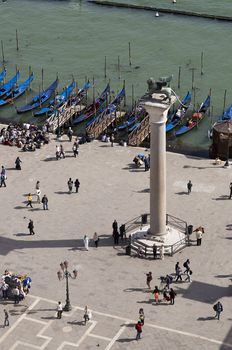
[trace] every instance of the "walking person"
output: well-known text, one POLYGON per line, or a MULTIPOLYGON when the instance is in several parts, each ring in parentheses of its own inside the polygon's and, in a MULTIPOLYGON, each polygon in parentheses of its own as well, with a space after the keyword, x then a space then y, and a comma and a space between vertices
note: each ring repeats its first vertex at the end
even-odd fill
POLYGON ((188 196, 190 194, 192 190, 192 185, 193 187, 191 180, 189 180, 189 182, 187 184, 188 196))
POLYGON ((111 146, 112 148, 114 146, 114 142, 115 138, 114 139, 114 134, 111 134, 110 138, 111 146))
POLYGON ((153 278, 152 276, 152 272, 148 272, 146 275, 146 282, 149 289, 151 289, 151 285, 150 284, 153 278))
POLYGON ((148 157, 144 157, 144 158, 145 172, 149 170, 149 162, 148 157))
POLYGON ((118 230, 118 224, 116 220, 116 218, 112 224, 113 232, 118 230))
POLYGON ((173 289, 174 288, 171 288, 169 294, 170 300, 170 304, 173 305, 174 305, 176 293, 175 292, 173 289))
POLYGON ((182 271, 179 265, 179 262, 177 262, 175 266, 176 280, 177 283, 180 278, 180 281, 182 281, 181 271, 182 273, 182 271))
POLYGON ((218 320, 220 319, 220 315, 222 311, 223 313, 223 306, 219 300, 213 307, 213 308, 216 313, 215 318, 217 318, 218 320))
POLYGON ((58 145, 56 145, 56 158, 58 161, 61 157, 60 156, 60 146, 58 145))
POLYGON ((4 311, 4 327, 10 326, 9 325, 9 315, 6 309, 2 310, 4 311))
POLYGON ((70 143, 72 141, 73 131, 70 126, 67 133, 67 137, 68 136, 70 143))
POLYGON ((4 186, 5 188, 6 186, 5 180, 7 179, 5 167, 3 165, 2 167, 0 177, 0 187, 4 186))
POLYGON ((87 235, 85 235, 83 239, 85 250, 87 250, 88 252, 89 248, 89 239, 87 235))
POLYGON ((15 166, 16 170, 21 170, 21 164, 22 162, 18 156, 15 161, 15 166))
POLYGON ((124 237, 126 240, 126 233, 125 224, 122 224, 119 228, 119 232, 121 241, 123 241, 124 237))
POLYGON ((232 183, 231 181, 229 186, 230 192, 229 199, 231 199, 232 195, 232 183))
POLYGON ((99 238, 97 232, 95 232, 93 236, 93 240, 96 248, 98 248, 99 238))
POLYGON ((32 208, 33 208, 32 203, 32 196, 30 192, 27 197, 27 202, 26 207, 29 206, 32 208))
POLYGON ((40 181, 37 181, 36 184, 35 189, 38 190, 40 189, 40 181))
POLYGON ((84 325, 86 325, 88 321, 90 321, 92 317, 92 314, 90 310, 89 310, 87 305, 86 304, 84 311, 84 317, 83 315, 84 321, 84 325))
POLYGON ((65 157, 65 152, 63 146, 64 145, 60 145, 60 159, 62 154, 63 160, 65 157))
POLYGON ((119 234, 118 230, 114 230, 113 232, 114 244, 117 245, 119 244, 119 234))
POLYGON ((72 148, 75 159, 76 158, 79 152, 78 151, 79 146, 77 142, 75 141, 72 148))
POLYGON ((153 248, 153 255, 154 259, 157 259, 157 247, 154 243, 153 248))
POLYGON ((30 235, 34 235, 35 234, 34 229, 34 224, 32 220, 30 218, 29 221, 28 225, 29 233, 30 235))
POLYGON ((192 272, 190 269, 188 270, 187 271, 187 276, 185 280, 186 281, 188 282, 192 282, 191 278, 192 272))
POLYGON ((41 202, 42 202, 43 206, 43 210, 48 210, 48 199, 45 193, 44 195, 41 202))
POLYGON ((19 290, 17 286, 12 290, 12 292, 14 296, 14 304, 18 304, 19 302, 19 290))
POLYGON ((61 302, 59 300, 57 307, 57 319, 61 319, 62 317, 63 307, 61 302))
POLYGON ((153 292, 154 296, 155 303, 158 304, 159 302, 159 290, 157 286, 155 286, 155 288, 153 292))
POLYGON ((136 340, 137 340, 141 339, 142 331, 142 325, 141 321, 138 321, 136 325, 135 324, 135 328, 137 332, 136 336, 136 340))
POLYGON ((76 179, 74 183, 75 189, 76 189, 76 193, 78 193, 80 185, 80 183, 78 179, 76 179))
POLYGON ((69 191, 69 195, 70 194, 72 193, 73 183, 72 179, 70 177, 67 183, 69 191))
POLYGON ((40 204, 41 202, 41 190, 39 189, 36 190, 37 199, 37 203, 40 204))
POLYGON ((190 269, 190 261, 188 258, 183 264, 183 266, 185 269, 184 273, 187 273, 190 269))
POLYGON ((160 248, 160 259, 163 260, 164 260, 164 245, 161 245, 160 248))
POLYGON ((142 325, 143 327, 144 325, 145 319, 144 310, 145 309, 141 308, 139 310, 139 319, 142 325))

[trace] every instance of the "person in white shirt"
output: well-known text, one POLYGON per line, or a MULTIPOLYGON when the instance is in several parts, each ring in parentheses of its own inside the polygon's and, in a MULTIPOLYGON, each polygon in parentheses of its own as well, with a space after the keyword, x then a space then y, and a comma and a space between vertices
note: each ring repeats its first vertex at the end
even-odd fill
POLYGON ((62 304, 59 300, 57 307, 57 318, 60 319, 61 319, 63 310, 63 308, 62 304))

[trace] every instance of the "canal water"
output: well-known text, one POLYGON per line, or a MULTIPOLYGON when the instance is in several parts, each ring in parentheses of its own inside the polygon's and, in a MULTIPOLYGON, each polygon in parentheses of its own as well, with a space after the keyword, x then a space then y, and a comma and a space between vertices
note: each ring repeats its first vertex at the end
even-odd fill
MULTIPOLYGON (((150 77, 158 78, 160 76, 174 75, 172 87, 180 97, 184 96, 188 90, 192 90, 192 69, 194 69, 194 84, 195 98, 193 102, 196 108, 206 97, 210 89, 212 89, 212 111, 211 116, 204 119, 197 129, 180 138, 180 142, 189 146, 197 146, 207 148, 209 144, 207 132, 211 124, 222 114, 223 106, 224 90, 228 90, 226 104, 232 103, 231 75, 232 37, 232 23, 172 15, 161 15, 156 19, 153 12, 98 6, 84 1, 72 0, 68 1, 30 0, 8 0, 0 3, 0 21, 1 25, 0 38, 3 42, 5 59, 9 77, 14 74, 16 65, 20 69, 22 82, 27 77, 30 65, 35 75, 35 79, 31 87, 31 91, 16 101, 14 105, 0 109, 0 118, 1 122, 18 121, 38 121, 31 113, 18 116, 15 111, 15 107, 25 104, 33 95, 38 93, 42 86, 41 73, 42 68, 44 72, 43 87, 48 86, 58 75, 60 80, 59 89, 62 90, 74 77, 80 88, 87 77, 95 82, 96 94, 100 93, 110 78, 111 88, 115 94, 122 86, 125 79, 128 107, 132 102, 132 84, 136 100, 147 90, 146 80, 150 77), (201 52, 204 52, 204 74, 201 76, 201 52), (15 32, 17 28, 19 37, 19 51, 16 50, 15 32), (181 66, 181 79, 180 90, 177 86, 178 72, 181 66), (129 41, 131 45, 131 56, 132 66, 129 65, 128 48, 129 41), (107 79, 104 78, 104 67, 105 55, 107 62, 107 79), (118 57, 120 57, 120 72, 118 68, 118 57)), ((194 0, 177 0, 176 8, 213 14, 232 15, 232 2, 228 0, 210 0, 206 1, 194 0)), ((172 1, 160 0, 134 0, 133 3, 165 7, 173 7, 172 1)), ((92 100, 92 90, 90 90, 88 99, 92 100)))

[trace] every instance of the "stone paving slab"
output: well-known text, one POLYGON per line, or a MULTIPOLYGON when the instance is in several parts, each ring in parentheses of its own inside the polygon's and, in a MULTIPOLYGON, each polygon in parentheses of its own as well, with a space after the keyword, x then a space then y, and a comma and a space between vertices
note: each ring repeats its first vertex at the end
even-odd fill
MULTIPOLYGON (((194 245, 163 261, 146 260, 125 256, 124 246, 113 247, 111 222, 116 218, 120 224, 147 211, 149 207, 149 172, 129 167, 135 155, 142 152, 147 153, 144 149, 106 145, 98 142, 82 145, 77 159, 71 158, 71 142, 62 141, 68 158, 58 161, 54 160, 56 142, 52 141, 49 145, 33 153, 23 153, 14 147, 0 146, 0 162, 8 168, 7 188, 0 188, 1 223, 0 228, 0 250, 2 271, 7 268, 14 272, 30 274, 33 281, 31 293, 40 297, 38 304, 27 310, 38 299, 28 296, 22 306, 0 305, 0 323, 3 322, 3 307, 7 307, 10 312, 11 328, 0 328, 0 350, 3 343, 2 340, 10 329, 15 339, 20 336, 20 325, 26 311, 28 328, 44 324, 35 321, 49 322, 53 323, 54 311, 58 300, 65 301, 65 281, 58 281, 56 274, 61 261, 68 259, 71 271, 75 266, 79 272, 77 280, 70 280, 70 297, 73 306, 78 305, 77 314, 69 320, 80 322, 85 304, 95 311, 94 317, 100 321, 94 326, 101 337, 113 339, 121 329, 120 323, 137 319, 139 307, 144 307, 146 322, 142 342, 144 348, 149 348, 156 337, 162 346, 162 338, 174 349, 180 349, 178 338, 191 349, 195 349, 196 341, 201 341, 199 348, 204 347, 223 350, 232 348, 231 315, 232 311, 231 296, 231 201, 228 200, 229 184, 232 180, 232 170, 213 165, 213 161, 175 154, 167 153, 167 201, 168 213, 181 218, 194 225, 203 225, 206 231, 200 248, 194 245), (147 292, 145 274, 148 270, 153 272, 152 288, 160 283, 159 277, 168 273, 173 273, 176 260, 182 264, 186 257, 190 259, 193 272, 193 283, 174 283, 177 296, 175 305, 155 305, 150 301, 151 293, 147 292), (38 179, 41 183, 42 194, 46 193, 49 199, 49 211, 44 211, 35 202, 33 210, 25 207, 25 194, 29 192, 34 193, 35 183, 38 179), (88 252, 83 249, 83 236, 87 233, 91 239, 95 230, 100 236, 99 249, 94 248, 92 241, 88 252), (79 178, 81 184, 79 193, 68 195, 67 190, 67 181, 70 176, 79 178), (213 304, 220 299, 225 307, 220 322, 214 320, 213 304), (30 217, 34 220, 36 235, 32 237, 28 236, 27 224, 30 217), (21 173, 13 169, 17 155, 23 160, 21 173), (190 178, 194 188, 190 196, 186 195, 186 184, 190 178), (48 316, 52 319, 41 319, 48 316)), ((117 338, 111 348, 116 346, 123 349, 138 346, 134 341, 117 342, 117 338)), ((118 337, 133 339, 135 332, 127 326, 118 337)), ((99 337, 99 344, 105 349, 111 342, 99 337)), ((87 336, 81 347, 87 346, 87 341, 96 341, 93 337, 87 336)), ((49 326, 50 332, 53 336, 57 332, 49 326)), ((80 325, 71 325, 79 329, 80 325)))

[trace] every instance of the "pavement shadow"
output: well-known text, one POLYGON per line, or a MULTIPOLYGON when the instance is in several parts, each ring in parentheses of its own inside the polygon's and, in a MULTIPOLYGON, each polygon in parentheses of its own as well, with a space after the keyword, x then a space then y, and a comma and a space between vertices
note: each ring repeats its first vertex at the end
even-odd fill
POLYGON ((46 162, 53 161, 57 161, 56 157, 47 157, 47 158, 40 160, 46 162))
MULTIPOLYGON (((0 236, 0 255, 6 255, 10 252, 14 250, 25 249, 31 249, 36 248, 34 249, 47 248, 68 248, 80 250, 84 250, 84 245, 82 239, 74 239, 52 240, 39 240, 33 241, 26 239, 21 240, 0 236)), ((103 247, 113 247, 113 242, 112 235, 104 239, 100 235, 99 248, 103 247)), ((92 241, 88 249, 96 249, 92 241)), ((30 235, 25 235, 28 236, 30 235)))
POLYGON ((202 167, 204 166, 200 167, 196 166, 184 165, 183 168, 192 168, 202 170, 212 168, 217 168, 214 166, 210 166, 202 167))
POLYGON ((215 320, 215 317, 211 316, 207 316, 209 317, 200 317, 196 320, 199 321, 204 321, 215 320))
POLYGON ((53 193, 58 194, 65 194, 69 195, 73 193, 76 193, 74 192, 70 193, 67 191, 57 191, 53 193))
POLYGON ((47 317, 43 316, 45 317, 41 317, 41 319, 49 320, 53 320, 58 318, 54 316, 45 316, 47 317))
POLYGON ((27 207, 25 206, 15 206, 14 209, 27 209, 27 207))
POLYGON ((14 234, 14 236, 21 236, 19 237, 24 236, 28 236, 30 234, 24 233, 16 233, 18 234, 14 234))
POLYGON ((215 278, 228 278, 232 277, 232 274, 228 274, 230 275, 216 275, 215 278))
POLYGON ((135 192, 139 193, 150 193, 150 188, 148 188, 138 191, 135 192))
POLYGON ((127 292, 145 292, 143 293, 147 292, 145 293, 150 292, 152 292, 150 290, 142 288, 127 288, 122 291, 127 292))
POLYGON ((177 192, 174 194, 183 195, 188 195, 188 192, 184 191, 180 191, 182 192, 177 192))
POLYGON ((118 339, 117 342, 122 343, 127 343, 137 340, 134 338, 120 338, 122 339, 118 339))
POLYGON ((228 224, 227 226, 226 224, 226 230, 232 230, 232 224, 228 224))
POLYGON ((84 321, 70 321, 66 323, 73 325, 77 325, 84 326, 85 325, 84 321))
POLYGON ((216 198, 212 198, 212 200, 228 200, 229 198, 229 196, 227 195, 221 195, 221 196, 216 198))
POLYGON ((182 294, 182 297, 186 299, 193 300, 200 302, 209 304, 213 304, 217 302, 219 300, 224 297, 231 297, 232 295, 232 286, 225 287, 211 284, 197 281, 193 281, 186 290, 180 287, 176 286, 178 288, 177 291, 178 294, 182 294))

